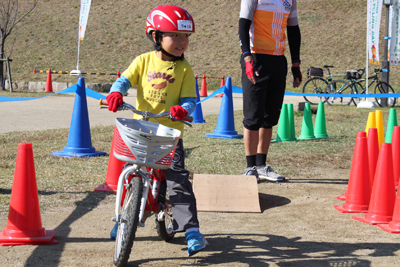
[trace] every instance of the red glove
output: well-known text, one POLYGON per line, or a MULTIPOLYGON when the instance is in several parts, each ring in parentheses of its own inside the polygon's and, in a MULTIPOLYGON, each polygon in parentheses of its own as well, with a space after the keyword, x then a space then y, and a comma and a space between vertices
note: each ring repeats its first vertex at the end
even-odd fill
POLYGON ((117 92, 111 92, 106 98, 106 99, 108 103, 108 110, 111 111, 116 112, 118 107, 119 106, 123 104, 123 98, 121 93, 117 92))
POLYGON ((254 75, 253 62, 254 64, 253 60, 246 62, 246 74, 249 79, 253 77, 254 75))
POLYGON ((172 116, 179 120, 183 120, 186 115, 187 117, 188 111, 181 106, 180 105, 176 105, 170 108, 170 112, 171 116, 172 116))

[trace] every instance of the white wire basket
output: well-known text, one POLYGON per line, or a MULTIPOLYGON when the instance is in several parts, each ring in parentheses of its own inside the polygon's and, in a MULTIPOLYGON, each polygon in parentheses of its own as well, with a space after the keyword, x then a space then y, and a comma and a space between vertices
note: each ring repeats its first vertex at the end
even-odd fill
POLYGON ((136 164, 143 166, 160 169, 167 169, 171 164, 178 141, 182 131, 156 123, 146 121, 122 118, 116 118, 116 125, 114 133, 114 156, 118 159, 124 162, 136 164))

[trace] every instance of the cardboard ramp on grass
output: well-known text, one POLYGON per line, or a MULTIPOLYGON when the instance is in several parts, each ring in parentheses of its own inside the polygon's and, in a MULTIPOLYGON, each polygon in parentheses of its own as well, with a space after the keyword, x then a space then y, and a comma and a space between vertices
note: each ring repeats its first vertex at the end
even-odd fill
POLYGON ((194 174, 193 179, 193 189, 196 197, 197 207, 197 211, 228 212, 261 212, 259 201, 258 187, 257 182, 254 176, 232 175, 221 175, 199 174, 194 174))

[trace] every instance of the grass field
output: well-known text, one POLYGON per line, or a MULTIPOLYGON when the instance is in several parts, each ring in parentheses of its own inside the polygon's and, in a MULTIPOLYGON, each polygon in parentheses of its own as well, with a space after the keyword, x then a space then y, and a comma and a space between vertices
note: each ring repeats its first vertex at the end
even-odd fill
MULTIPOLYGON (((108 164, 108 156, 89 158, 67 158, 53 157, 52 152, 62 150, 68 140, 69 129, 56 129, 52 130, 27 132, 13 132, 0 135, 0 212, 4 214, 8 211, 17 153, 19 143, 26 142, 33 144, 33 151, 40 205, 43 210, 53 209, 58 206, 85 205, 81 201, 98 186, 104 183, 108 164)), ((292 174, 304 169, 318 167, 333 171, 337 169, 350 169, 356 133, 365 129, 370 109, 358 109, 352 105, 348 107, 325 107, 325 122, 329 138, 323 139, 275 143, 271 145, 268 162, 278 171, 289 178, 292 174)), ((205 116, 206 124, 194 124, 192 128, 186 127, 184 140, 186 155, 186 164, 188 169, 194 173, 201 173, 235 175, 240 174, 246 166, 243 139, 217 139, 205 137, 206 133, 211 133, 215 130, 218 115, 205 116)), ((98 151, 110 152, 114 126, 98 126, 91 129, 92 142, 98 151)), ((303 112, 296 111, 294 115, 296 136, 300 136, 303 126, 303 112)), ((235 128, 238 134, 242 134, 242 112, 238 110, 235 114, 235 128)), ((383 114, 384 130, 388 121, 389 108, 381 109, 383 114)), ((110 194, 104 201, 112 201, 114 195, 110 194)), ((315 123, 315 114, 311 116, 315 123)), ((276 129, 274 129, 274 139, 276 135, 276 129)))

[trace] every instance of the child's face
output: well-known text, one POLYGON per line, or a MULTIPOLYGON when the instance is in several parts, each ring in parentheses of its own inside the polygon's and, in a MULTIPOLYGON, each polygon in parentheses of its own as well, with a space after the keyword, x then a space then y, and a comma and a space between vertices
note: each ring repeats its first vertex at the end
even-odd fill
POLYGON ((165 32, 164 32, 162 35, 161 45, 164 50, 173 55, 178 57, 182 55, 187 49, 189 44, 189 38, 190 34, 188 33, 165 32))

